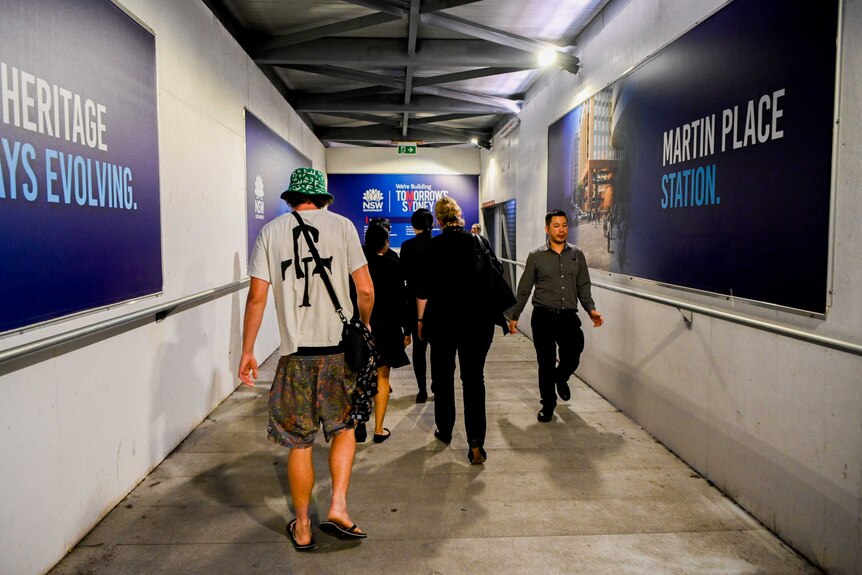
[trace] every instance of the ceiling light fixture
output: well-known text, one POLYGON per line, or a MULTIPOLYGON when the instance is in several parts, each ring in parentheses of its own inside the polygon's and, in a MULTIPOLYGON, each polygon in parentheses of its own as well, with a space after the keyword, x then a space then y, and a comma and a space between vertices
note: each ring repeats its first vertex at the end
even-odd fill
POLYGON ((551 66, 555 63, 557 54, 557 50, 551 47, 547 47, 540 51, 538 55, 538 63, 540 67, 547 67, 551 66))
POLYGON ((519 127, 521 121, 518 116, 514 116, 501 128, 498 134, 501 138, 505 138, 509 136, 515 129, 519 127))

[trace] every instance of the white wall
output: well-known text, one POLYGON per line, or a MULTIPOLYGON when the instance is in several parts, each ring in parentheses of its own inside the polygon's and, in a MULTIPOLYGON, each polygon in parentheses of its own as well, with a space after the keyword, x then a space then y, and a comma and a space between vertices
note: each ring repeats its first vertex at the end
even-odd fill
MULTIPOLYGON (((862 574, 862 358, 696 314, 692 329, 687 329, 676 309, 596 288, 593 294, 607 324, 600 329, 586 328, 587 347, 577 374, 808 558, 831 573, 862 574)), ((542 225, 546 209, 547 125, 721 7, 723 0, 613 0, 578 41, 583 68, 576 77, 562 71, 528 97, 520 127, 505 140, 495 139, 492 151, 482 153, 483 182, 480 201, 517 199, 518 260, 525 261, 528 252, 544 240, 542 225)), ((862 238, 858 231, 862 208, 862 72, 862 4, 845 0, 836 201, 833 307, 824 321, 737 303, 734 312, 862 344, 862 238)), ((593 278, 722 309, 731 309, 724 300, 634 282, 593 271, 593 278)), ((518 324, 529 332, 529 313, 518 324)))
POLYGON ((479 174, 481 167, 479 148, 424 148, 420 146, 416 155, 398 155, 395 147, 366 148, 354 147, 336 147, 326 149, 327 169, 329 173, 356 174, 479 174))
MULTIPOLYGON (((43 573, 60 559, 79 540, 235 388, 244 295, 243 291, 132 331, 15 371, 0 371, 0 490, 0 573, 43 573)), ((233 282, 246 276, 245 150, 243 112, 245 106, 324 170, 326 162, 325 149, 200 1, 124 0, 123 6, 156 34, 164 294, 2 339, 2 350, 233 282)), ((269 308, 258 342, 258 356, 261 361, 278 347, 277 325, 269 308)))

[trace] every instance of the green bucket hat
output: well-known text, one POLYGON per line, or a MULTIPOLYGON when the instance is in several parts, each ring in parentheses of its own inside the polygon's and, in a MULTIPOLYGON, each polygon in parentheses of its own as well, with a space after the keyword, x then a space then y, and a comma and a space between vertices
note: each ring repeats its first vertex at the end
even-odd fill
POLYGON ((291 175, 289 187, 280 195, 283 200, 288 193, 295 193, 310 196, 324 196, 332 200, 333 196, 326 189, 325 178, 323 172, 312 168, 304 167, 300 167, 293 171, 291 175))

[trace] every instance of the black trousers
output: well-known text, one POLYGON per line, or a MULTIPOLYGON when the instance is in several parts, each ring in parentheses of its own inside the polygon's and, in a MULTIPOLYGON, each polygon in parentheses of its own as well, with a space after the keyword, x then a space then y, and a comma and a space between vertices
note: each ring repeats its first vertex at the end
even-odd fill
POLYGON ((414 321, 414 326, 412 332, 412 364, 414 373, 416 378, 419 391, 426 391, 427 387, 427 374, 426 351, 428 347, 428 343, 418 337, 418 333, 417 326, 414 321))
POLYGON ((469 326, 461 326, 461 331, 454 333, 436 334, 431 346, 431 363, 432 385, 435 397, 435 423, 441 434, 451 436, 455 421, 454 379, 456 352, 459 360, 463 395, 465 428, 469 447, 480 447, 484 445, 486 428, 484 365, 493 337, 494 324, 490 322, 469 326))
POLYGON ((557 405, 556 382, 566 382, 579 366, 580 356, 584 349, 584 337, 576 310, 552 310, 537 307, 533 309, 531 324, 533 335, 533 341, 537 356, 539 389, 542 407, 552 409, 557 405), (559 363, 557 363, 557 348, 559 348, 559 363))

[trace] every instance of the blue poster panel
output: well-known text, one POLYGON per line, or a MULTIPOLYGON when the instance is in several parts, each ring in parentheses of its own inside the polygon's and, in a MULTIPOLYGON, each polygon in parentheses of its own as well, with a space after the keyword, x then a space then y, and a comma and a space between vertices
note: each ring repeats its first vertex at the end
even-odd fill
POLYGON ((160 292, 162 285, 155 37, 109 0, 0 0, 0 241, 0 333, 83 311, 160 292))
POLYGON ((292 172, 299 167, 311 167, 312 162, 284 139, 273 131, 247 109, 245 115, 246 151, 247 228, 247 243, 249 257, 260 230, 267 222, 289 211, 288 205, 280 197, 289 185, 292 172))
POLYGON ((565 208, 574 224, 573 235, 586 254, 591 267, 673 285, 818 313, 826 312, 838 17, 838 1, 823 2, 815 11, 780 0, 735 0, 615 83, 605 88, 549 127, 548 209, 565 208))
POLYGON ((450 196, 459 204, 467 227, 479 221, 478 175, 428 175, 406 174, 329 174, 328 187, 336 200, 330 209, 350 219, 357 228, 359 235, 363 238, 369 221, 374 218, 387 218, 391 223, 390 246, 394 249, 400 248, 403 241, 414 236, 410 218, 415 210, 425 208, 434 213, 434 205, 442 196, 450 196))

